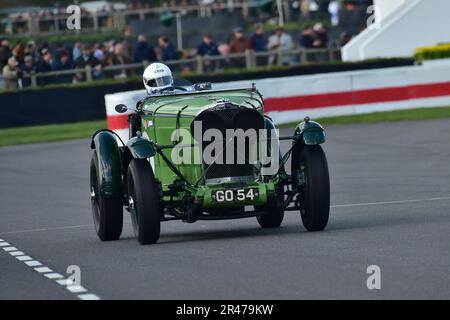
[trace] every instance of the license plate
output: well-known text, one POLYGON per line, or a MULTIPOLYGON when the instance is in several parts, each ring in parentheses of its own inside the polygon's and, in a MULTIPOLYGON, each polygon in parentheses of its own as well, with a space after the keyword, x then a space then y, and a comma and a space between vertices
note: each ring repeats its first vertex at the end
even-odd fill
POLYGON ((230 189, 218 190, 214 191, 212 195, 213 201, 220 203, 226 203, 243 202, 254 201, 259 199, 259 188, 242 188, 240 189, 230 189))

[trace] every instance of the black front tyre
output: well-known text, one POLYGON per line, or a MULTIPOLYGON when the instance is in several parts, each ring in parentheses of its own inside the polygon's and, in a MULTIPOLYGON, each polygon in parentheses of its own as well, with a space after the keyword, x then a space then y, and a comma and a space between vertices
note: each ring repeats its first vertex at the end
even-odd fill
POLYGON ((123 224, 123 199, 119 198, 103 198, 100 192, 98 161, 97 153, 94 152, 91 160, 90 169, 90 181, 91 203, 92 210, 96 232, 99 238, 103 241, 109 241, 118 240, 122 232, 123 224))
POLYGON ((305 182, 305 187, 303 187, 301 216, 304 227, 309 231, 320 231, 324 230, 328 223, 329 218, 330 200, 330 192, 329 173, 327 160, 322 148, 317 145, 313 146, 303 146, 300 152, 297 163, 294 163, 295 168, 303 174, 305 182))
POLYGON ((139 160, 133 159, 130 163, 127 176, 128 198, 134 232, 139 242, 144 245, 149 244, 153 244, 157 242, 160 236, 160 227, 161 215, 159 193, 152 169, 147 160, 139 160))

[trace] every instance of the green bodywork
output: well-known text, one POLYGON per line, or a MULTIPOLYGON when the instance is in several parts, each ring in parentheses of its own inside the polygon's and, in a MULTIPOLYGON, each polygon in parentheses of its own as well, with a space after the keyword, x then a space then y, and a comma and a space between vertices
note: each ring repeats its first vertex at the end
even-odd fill
MULTIPOLYGON (((160 145, 174 145, 173 137, 175 128, 185 129, 190 131, 191 125, 195 118, 203 111, 213 107, 224 101, 228 101, 233 104, 246 107, 256 108, 263 114, 263 102, 261 96, 255 91, 248 90, 244 90, 209 92, 192 93, 166 96, 149 97, 143 101, 140 107, 143 113, 142 118, 142 129, 150 140, 156 142, 160 145)), ((161 156, 157 155, 154 159, 154 167, 155 175, 161 182, 163 186, 171 185, 177 177, 168 166, 161 156)), ((178 165, 178 170, 184 175, 189 183, 194 184, 201 178, 203 173, 202 166, 198 164, 178 165)), ((180 141, 181 145, 188 145, 184 148, 177 149, 178 152, 190 152, 193 160, 200 159, 200 150, 198 146, 190 147, 196 143, 192 136, 187 136, 188 140, 180 141)), ((168 149, 163 151, 168 158, 171 158, 172 149, 168 149)))
MULTIPOLYGON (((202 165, 193 160, 200 159, 200 149, 192 135, 181 135, 185 139, 181 141, 175 141, 178 136, 174 129, 178 128, 190 131, 191 125, 194 120, 200 113, 221 103, 227 102, 248 108, 255 108, 263 115, 263 101, 261 95, 255 90, 242 89, 242 90, 189 93, 167 96, 148 97, 140 105, 143 135, 151 141, 156 142, 160 145, 173 145, 178 142, 183 146, 176 149, 168 148, 160 151, 170 160, 173 151, 180 155, 189 152, 192 160, 190 164, 177 165, 177 168, 191 186, 196 186, 192 191, 197 202, 201 202, 204 208, 220 207, 217 203, 213 205, 211 195, 217 189, 223 189, 227 184, 205 186, 202 179, 203 171, 202 165)), ((165 192, 179 177, 170 167, 160 154, 156 154, 152 161, 155 176, 161 183, 165 192)), ((243 203, 247 205, 264 205, 267 201, 267 185, 254 182, 246 185, 246 187, 257 187, 260 192, 259 199, 251 203, 243 203)), ((182 193, 174 199, 180 199, 185 195, 182 193)))
MULTIPOLYGON (((282 163, 278 174, 274 176, 247 182, 226 182, 218 184, 206 184, 204 177, 204 168, 200 160, 200 148, 192 134, 179 134, 183 131, 191 133, 191 126, 194 120, 204 111, 225 103, 229 103, 235 106, 257 110, 263 118, 264 112, 264 102, 262 96, 255 88, 230 90, 190 92, 178 94, 150 96, 140 101, 137 106, 137 113, 141 120, 140 132, 134 137, 129 140, 126 146, 119 147, 113 133, 106 131, 96 134, 93 139, 92 148, 97 150, 100 168, 103 194, 112 197, 120 195, 125 196, 125 191, 127 168, 131 159, 148 159, 154 172, 155 177, 160 184, 162 191, 162 203, 166 208, 170 207, 179 212, 187 208, 186 203, 189 203, 190 208, 213 209, 242 208, 246 206, 262 207, 276 201, 280 182, 285 184, 289 179, 284 170, 284 164, 289 156, 280 157, 282 163), (258 190, 259 196, 255 199, 237 203, 229 202, 219 203, 213 200, 214 191, 230 188, 253 188, 258 190), (184 156, 189 155, 193 161, 189 164, 173 164, 172 152, 184 156)), ((285 139, 291 139, 295 145, 299 143, 306 145, 320 144, 325 141, 324 129, 317 123, 306 119, 296 129, 294 135, 285 139)), ((274 129, 273 122, 265 119, 265 129, 274 129)))

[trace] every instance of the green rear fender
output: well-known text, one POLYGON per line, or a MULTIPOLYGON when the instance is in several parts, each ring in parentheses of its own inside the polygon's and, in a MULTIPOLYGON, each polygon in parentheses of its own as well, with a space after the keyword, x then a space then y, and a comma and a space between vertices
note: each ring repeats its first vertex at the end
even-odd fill
POLYGON ((308 145, 318 145, 322 144, 326 141, 326 137, 324 128, 318 123, 314 121, 310 121, 308 117, 304 122, 300 123, 297 127, 294 135, 299 139, 296 141, 302 141, 303 144, 308 145))
POLYGON ((97 153, 98 163, 98 180, 100 183, 100 194, 105 198, 123 198, 124 190, 122 180, 122 152, 118 145, 115 137, 111 132, 105 131, 100 131, 93 136, 91 144, 91 149, 95 149, 97 153))

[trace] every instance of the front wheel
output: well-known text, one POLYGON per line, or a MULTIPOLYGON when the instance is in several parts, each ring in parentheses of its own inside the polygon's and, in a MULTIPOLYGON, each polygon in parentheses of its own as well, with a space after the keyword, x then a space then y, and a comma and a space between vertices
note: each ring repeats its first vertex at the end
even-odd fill
POLYGON ((160 236, 160 227, 161 215, 159 194, 156 181, 150 164, 145 160, 139 160, 133 159, 130 163, 128 170, 127 181, 129 206, 131 214, 131 218, 134 232, 139 242, 144 245, 149 244, 153 244, 157 242, 160 236))
POLYGON ((293 170, 297 170, 292 173, 297 175, 296 181, 303 181, 299 187, 300 195, 301 216, 304 227, 309 231, 320 231, 324 230, 328 223, 329 218, 330 200, 330 192, 329 173, 327 160, 322 148, 317 145, 312 146, 302 146, 300 151, 293 164, 293 170))

